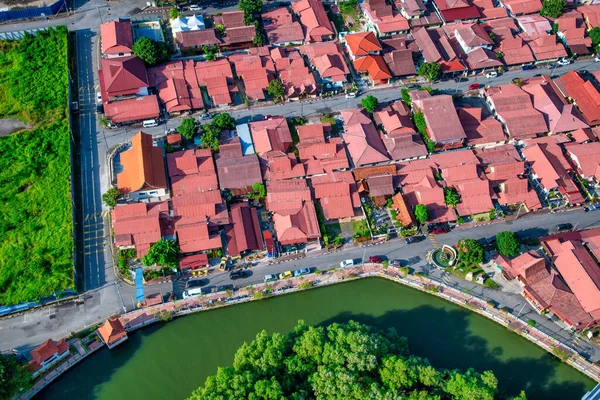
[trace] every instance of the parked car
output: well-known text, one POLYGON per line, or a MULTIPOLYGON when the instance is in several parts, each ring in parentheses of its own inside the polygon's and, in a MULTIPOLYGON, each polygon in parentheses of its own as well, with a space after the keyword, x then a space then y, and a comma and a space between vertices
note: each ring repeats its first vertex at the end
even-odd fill
POLYGON ((468 80, 468 79, 461 77, 458 77, 454 78, 454 81, 457 83, 463 82, 468 80))
POLYGON ((527 70, 531 70, 536 68, 536 66, 535 65, 527 64, 526 65, 522 65, 521 68, 523 71, 527 70))
POLYGON ((248 277, 248 275, 247 271, 239 270, 237 271, 232 271, 229 276, 230 279, 232 280, 243 279, 248 277))
POLYGON ((272 115, 265 115, 264 118, 264 120, 270 120, 272 117, 272 115))
POLYGON ((265 274, 264 281, 266 283, 276 281, 279 279, 277 275, 273 274, 267 274, 266 276, 265 274))
POLYGON ((600 54, 599 54, 594 58, 594 62, 600 62, 600 54))
POLYGON ((478 83, 474 83, 468 86, 468 90, 475 90, 480 89, 481 85, 478 83))
POLYGON ((349 260, 345 260, 339 263, 341 268, 345 268, 354 266, 354 260, 352 259, 347 259, 349 260))
POLYGON ((569 59, 565 58, 560 60, 556 63, 559 65, 567 65, 571 64, 572 61, 569 59))
POLYGON ((352 92, 350 93, 346 93, 345 98, 348 99, 352 98, 356 98, 356 93, 352 92))
POLYGON ((596 206, 592 204, 593 205, 590 205, 584 208, 584 211, 587 212, 596 210, 596 206))
POLYGON ((186 289, 190 289, 192 288, 205 286, 210 281, 207 279, 195 279, 187 281, 186 285, 186 289))
POLYGON ((410 84, 406 85, 406 88, 411 89, 416 89, 420 88, 420 85, 416 84, 410 84))
POLYGON ((382 263, 384 262, 384 258, 380 256, 370 256, 369 258, 369 262, 372 263, 382 263))
POLYGON ((228 258, 226 257, 222 257, 221 260, 219 268, 219 270, 224 271, 227 269, 228 263, 228 258))
POLYGON ((406 238, 405 243, 407 244, 416 243, 421 241, 425 238, 422 236, 413 236, 406 238))
POLYGON ((294 277, 297 277, 310 274, 310 269, 306 268, 300 268, 302 269, 294 270, 293 273, 294 277))
POLYGON ((396 259, 389 261, 389 266, 396 267, 402 267, 402 266, 407 264, 406 260, 396 259))
POLYGON ((443 234, 448 232, 448 229, 445 227, 437 227, 432 230, 431 233, 435 235, 439 234, 443 234))
POLYGON ((486 78, 494 78, 498 76, 498 73, 495 71, 491 71, 485 74, 486 78))
POLYGON ((286 271, 284 272, 279 274, 279 278, 282 279, 292 278, 293 277, 293 273, 290 271, 286 271))
POLYGON ((570 223, 562 223, 564 224, 560 224, 556 225, 554 231, 557 232, 570 231, 573 229, 573 225, 570 223))
POLYGON ((101 92, 97 92, 96 95, 96 99, 98 103, 102 103, 102 99, 101 92))
POLYGON ((189 6, 190 11, 200 11, 202 9, 199 5, 193 4, 191 6, 190 4, 190 8, 189 6))

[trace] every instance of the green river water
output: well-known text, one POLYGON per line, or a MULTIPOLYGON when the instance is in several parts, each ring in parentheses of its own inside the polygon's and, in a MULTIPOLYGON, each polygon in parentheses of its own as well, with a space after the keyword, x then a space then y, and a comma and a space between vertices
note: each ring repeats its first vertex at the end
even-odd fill
POLYGON ((245 341, 251 341, 260 330, 288 333, 300 318, 308 324, 326 324, 352 319, 382 328, 394 327, 399 334, 408 338, 411 351, 427 358, 437 367, 464 369, 471 366, 481 371, 491 368, 497 376, 504 394, 515 395, 523 388, 527 391, 528 399, 578 399, 596 383, 526 340, 490 320, 435 297, 380 278, 366 279, 196 314, 180 318, 163 325, 158 324, 130 334, 128 341, 112 350, 102 349, 61 377, 37 397, 44 399, 79 399, 125 400, 184 399, 220 366, 232 364, 234 351, 245 341))

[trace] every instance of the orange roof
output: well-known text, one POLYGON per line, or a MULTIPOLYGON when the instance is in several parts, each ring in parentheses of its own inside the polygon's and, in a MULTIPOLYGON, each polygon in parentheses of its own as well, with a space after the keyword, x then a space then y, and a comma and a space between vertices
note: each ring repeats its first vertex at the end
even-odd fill
POLYGON ((150 96, 137 97, 118 101, 114 101, 104 105, 104 111, 107 118, 113 123, 117 124, 126 122, 139 121, 147 119, 157 119, 160 115, 160 109, 158 99, 156 95, 148 95, 150 96))
POLYGON ((354 56, 364 56, 372 52, 381 51, 382 48, 377 38, 374 33, 370 32, 361 32, 357 33, 349 34, 345 36, 346 43, 350 50, 354 56))
POLYGON ((335 33, 324 8, 323 3, 319 0, 300 0, 292 3, 292 7, 295 13, 299 14, 301 22, 304 25, 306 34, 306 41, 321 41, 323 36, 335 35, 335 33))
POLYGON ((118 189, 123 193, 129 193, 153 188, 160 189, 166 188, 166 181, 162 151, 159 147, 153 146, 153 141, 152 136, 141 131, 132 138, 132 148, 120 154, 121 163, 123 167, 123 171, 117 175, 118 189))
POLYGON ((357 71, 363 73, 368 72, 369 76, 373 82, 377 83, 387 79, 393 78, 390 71, 382 56, 376 55, 368 55, 366 56, 355 60, 354 64, 357 71))
POLYGON ((61 354, 68 350, 69 346, 64 339, 57 343, 53 339, 48 339, 47 341, 41 344, 30 352, 33 359, 36 363, 40 364, 42 363, 51 357, 56 353, 61 354))
POLYGON ((401 223, 403 227, 408 227, 414 224, 415 222, 414 216, 411 208, 408 206, 404 196, 400 193, 399 193, 392 197, 393 207, 398 213, 396 217, 397 219, 401 223))
POLYGON ((600 124, 600 92, 591 81, 585 81, 577 71, 570 71, 554 81, 564 96, 572 98, 574 102, 580 109, 586 121, 590 126, 600 124))
POLYGON ((127 336, 127 333, 120 320, 117 317, 113 318, 107 319, 105 323, 99 328, 98 327, 98 332, 105 343, 109 345, 118 341, 127 336))

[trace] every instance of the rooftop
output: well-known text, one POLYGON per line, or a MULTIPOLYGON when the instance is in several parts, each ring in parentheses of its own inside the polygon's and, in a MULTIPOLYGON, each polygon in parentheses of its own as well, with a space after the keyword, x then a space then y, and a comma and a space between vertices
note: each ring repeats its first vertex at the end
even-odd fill
POLYGON ((166 181, 162 149, 153 145, 153 141, 152 136, 141 131, 132 138, 132 147, 120 154, 120 160, 123 167, 123 171, 117 174, 118 189, 123 193, 129 193, 149 189, 159 189, 166 188, 166 181))

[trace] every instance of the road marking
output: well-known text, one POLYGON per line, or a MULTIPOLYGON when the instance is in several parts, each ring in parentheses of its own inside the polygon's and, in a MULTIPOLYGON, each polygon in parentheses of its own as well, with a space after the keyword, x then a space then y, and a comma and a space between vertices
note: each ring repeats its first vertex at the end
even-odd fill
POLYGON ((88 224, 84 224, 84 228, 87 228, 103 224, 103 220, 102 222, 97 222, 88 224))

